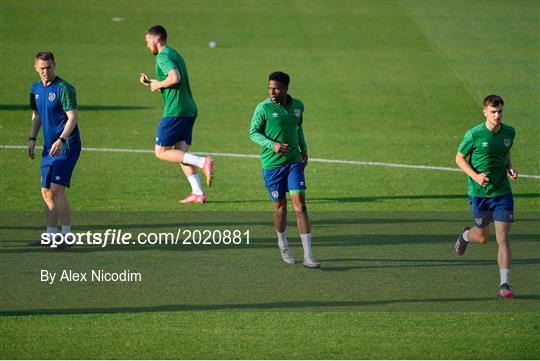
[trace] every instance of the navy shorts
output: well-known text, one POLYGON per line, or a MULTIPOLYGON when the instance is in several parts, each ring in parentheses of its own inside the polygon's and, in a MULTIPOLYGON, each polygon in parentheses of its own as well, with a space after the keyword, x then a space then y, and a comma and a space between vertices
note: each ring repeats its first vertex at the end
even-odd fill
POLYGON ((305 191, 306 187, 304 173, 304 167, 301 162, 297 162, 266 170, 263 169, 262 174, 265 185, 273 202, 278 202, 282 200, 287 192, 301 192, 305 191))
POLYGON ((157 129, 156 144, 157 145, 165 147, 173 146, 180 141, 185 141, 189 145, 191 145, 192 139, 192 131, 196 117, 165 117, 161 119, 157 129))
POLYGON ((51 183, 58 184, 69 188, 72 174, 80 154, 80 150, 76 150, 68 149, 65 145, 57 156, 51 156, 47 154, 42 156, 41 165, 41 188, 50 188, 51 183))
POLYGON ((471 208, 472 207, 475 226, 479 228, 486 228, 491 222, 495 221, 507 223, 514 223, 514 202, 512 194, 508 194, 491 198, 485 198, 469 196, 471 208))

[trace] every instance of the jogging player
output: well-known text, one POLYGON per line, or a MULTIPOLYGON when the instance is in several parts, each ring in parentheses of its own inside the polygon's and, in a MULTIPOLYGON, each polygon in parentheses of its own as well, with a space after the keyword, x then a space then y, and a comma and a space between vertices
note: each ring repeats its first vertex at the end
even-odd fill
POLYGON ((514 202, 509 179, 516 180, 519 176, 513 165, 510 151, 514 141, 515 129, 508 125, 502 123, 504 102, 500 96, 490 95, 483 100, 485 122, 467 131, 460 145, 455 159, 457 164, 468 176, 468 193, 474 219, 474 226, 463 228, 455 244, 455 254, 459 256, 464 254, 469 243, 476 243, 483 244, 487 242, 489 233, 489 225, 493 222, 498 244, 498 262, 500 270, 500 286, 497 295, 502 298, 514 298, 515 296, 509 284, 510 273, 511 251, 509 240, 509 232, 514 219, 514 202))
POLYGON ((200 157, 187 152, 192 142, 192 131, 197 115, 197 108, 192 96, 185 62, 178 52, 167 45, 167 33, 164 27, 160 25, 155 25, 148 29, 145 35, 146 44, 151 53, 156 56, 156 73, 157 79, 150 79, 146 74, 141 73, 139 81, 144 85, 149 87, 152 92, 160 90, 164 101, 163 116, 160 121, 157 131, 155 150, 155 154, 158 159, 180 165, 191 186, 192 191, 186 198, 179 201, 180 204, 197 203, 204 203, 206 199, 199 178, 198 171, 200 167, 206 178, 206 184, 210 186, 213 179, 213 161, 210 156, 200 157))

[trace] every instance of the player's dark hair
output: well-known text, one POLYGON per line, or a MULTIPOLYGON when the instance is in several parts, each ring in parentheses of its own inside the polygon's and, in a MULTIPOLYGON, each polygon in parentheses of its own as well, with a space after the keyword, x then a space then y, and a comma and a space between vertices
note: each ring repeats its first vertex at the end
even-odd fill
POLYGON ((504 105, 504 101, 503 101, 502 97, 501 97, 497 95, 489 95, 485 97, 483 103, 484 107, 488 106, 497 107, 501 105, 504 105))
POLYGON ((153 36, 157 36, 161 39, 159 40, 166 41, 167 39, 167 32, 165 28, 163 26, 159 25, 154 25, 147 30, 147 34, 149 34, 153 36))
POLYGON ((277 81, 288 86, 290 82, 290 78, 288 74, 285 73, 280 71, 278 71, 271 73, 269 76, 269 81, 277 81))
POLYGON ((49 51, 41 51, 43 52, 38 52, 35 56, 35 60, 52 61, 53 64, 55 64, 55 59, 53 53, 49 51))

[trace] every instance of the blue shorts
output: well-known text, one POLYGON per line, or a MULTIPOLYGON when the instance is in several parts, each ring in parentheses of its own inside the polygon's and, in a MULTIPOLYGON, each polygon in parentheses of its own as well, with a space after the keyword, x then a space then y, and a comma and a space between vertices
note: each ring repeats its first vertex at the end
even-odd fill
POLYGON ((286 192, 301 192, 305 191, 306 187, 304 173, 304 168, 303 163, 299 162, 284 165, 276 168, 264 170, 262 172, 263 179, 266 187, 273 202, 280 202, 285 196, 286 192))
POLYGON ((41 166, 41 188, 50 188, 51 183, 58 184, 69 188, 72 174, 80 154, 80 150, 76 150, 68 149, 65 145, 57 156, 51 156, 46 153, 42 155, 41 166))
POLYGON ((479 228, 485 228, 493 221, 508 223, 514 223, 514 202, 512 194, 508 194, 491 198, 485 198, 469 196, 471 208, 472 207, 475 226, 479 228))
POLYGON ((157 129, 156 144, 157 145, 165 147, 173 146, 180 141, 185 141, 189 145, 191 145, 192 139, 192 131, 196 117, 165 117, 161 119, 157 129))

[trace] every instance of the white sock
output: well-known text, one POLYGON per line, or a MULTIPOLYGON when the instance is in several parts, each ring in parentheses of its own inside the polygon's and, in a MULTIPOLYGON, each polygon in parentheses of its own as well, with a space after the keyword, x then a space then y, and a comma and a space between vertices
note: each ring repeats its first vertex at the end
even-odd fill
POLYGON ((510 274, 511 273, 510 269, 500 269, 500 280, 501 278, 500 285, 501 285, 505 283, 509 284, 510 274))
POLYGON ((71 226, 69 225, 62 225, 62 234, 64 234, 64 235, 68 233, 71 233, 71 226))
POLYGON ((278 241, 278 245, 280 249, 286 249, 289 247, 287 238, 286 237, 286 232, 280 233, 281 232, 277 232, 278 241))
POLYGON ((313 257, 312 253, 311 244, 311 233, 307 233, 309 234, 300 234, 302 244, 304 252, 304 259, 308 258, 313 257))
POLYGON ((192 189, 192 193, 196 195, 200 195, 204 194, 203 190, 202 189, 200 181, 199 176, 198 174, 195 174, 188 177, 187 178, 190 184, 192 189))
POLYGON ((463 232, 462 236, 465 241, 468 242, 469 242, 468 235, 470 230, 465 230, 467 231, 463 232))
POLYGON ((57 233, 57 227, 51 227, 47 226, 47 233, 49 234, 53 234, 57 233))
POLYGON ((184 154, 184 158, 182 163, 196 166, 200 168, 202 168, 204 164, 205 160, 205 158, 203 157, 196 156, 190 153, 185 152, 187 153, 184 154))

